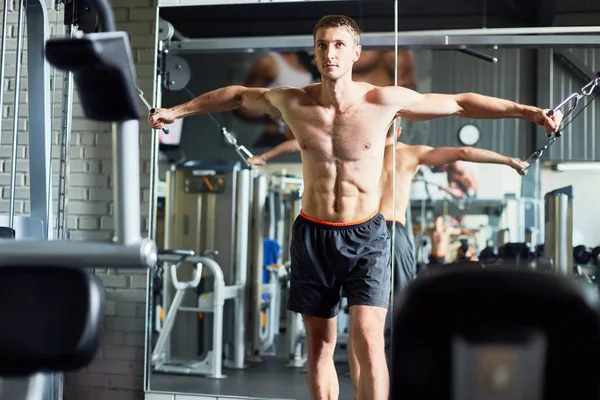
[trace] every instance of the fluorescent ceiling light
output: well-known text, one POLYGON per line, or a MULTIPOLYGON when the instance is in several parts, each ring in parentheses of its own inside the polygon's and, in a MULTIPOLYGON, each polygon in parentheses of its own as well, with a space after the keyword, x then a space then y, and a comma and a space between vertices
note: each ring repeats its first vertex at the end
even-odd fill
POLYGON ((576 162, 572 163, 560 163, 553 165, 553 169, 560 172, 569 171, 585 171, 600 170, 600 163, 594 162, 576 162))

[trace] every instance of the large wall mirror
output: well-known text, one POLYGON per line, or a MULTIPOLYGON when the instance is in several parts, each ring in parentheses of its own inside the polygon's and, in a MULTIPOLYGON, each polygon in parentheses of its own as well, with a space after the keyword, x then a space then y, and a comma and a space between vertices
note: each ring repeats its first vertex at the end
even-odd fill
MULTIPOLYGON (((166 252, 156 272, 149 298, 149 324, 146 384, 149 391, 194 394, 208 398, 235 398, 310 399, 307 381, 305 329, 301 315, 287 310, 290 268, 290 239, 293 224, 300 211, 304 186, 301 159, 299 152, 271 157, 272 149, 294 138, 290 128, 282 121, 241 108, 235 111, 188 117, 168 127, 170 133, 158 132, 155 162, 156 219, 154 223, 155 241, 166 252), (266 164, 250 169, 245 161, 248 155, 265 155, 266 164)), ((353 79, 380 85, 395 85, 398 68, 394 55, 394 1, 342 2, 316 1, 217 6, 165 6, 158 9, 156 104, 165 107, 184 103, 203 93, 229 85, 265 87, 290 86, 303 87, 322 80, 314 57, 313 27, 324 14, 342 14, 352 16, 370 40, 363 42, 363 54, 355 65, 353 79), (386 43, 372 42, 379 32, 387 34, 386 43), (239 7, 239 12, 231 13, 231 7, 239 7)), ((349 312, 347 301, 342 298, 337 311, 337 334, 334 358, 341 398, 353 398, 348 355, 349 312)), ((391 318, 387 323, 387 337, 391 338, 391 318)), ((412 74, 413 65, 401 65, 412 74)))
MULTIPOLYGON (((151 230, 162 255, 149 280, 145 388, 148 399, 310 399, 307 381, 305 328, 301 316, 288 310, 291 228, 300 212, 304 188, 302 160, 297 149, 280 156, 272 150, 294 138, 286 122, 240 108, 234 111, 188 117, 169 126, 169 133, 156 132, 152 167, 153 211, 151 230), (264 155, 265 164, 250 168, 246 162, 249 156, 264 155)), ((396 32, 400 12, 397 2, 387 0, 339 1, 302 1, 247 4, 159 6, 157 13, 156 69, 154 103, 159 107, 171 107, 218 88, 230 85, 270 87, 310 85, 322 79, 313 57, 312 26, 325 14, 351 15, 362 29, 363 54, 354 66, 353 79, 381 86, 403 86, 425 93, 476 92, 549 108, 592 78, 600 62, 593 48, 594 32, 574 38, 566 28, 550 36, 526 29, 518 37, 490 27, 484 36, 479 30, 414 32, 421 29, 446 28, 406 21, 403 26, 412 31, 396 32)), ((526 177, 518 174, 514 159, 525 160, 547 140, 538 127, 524 120, 472 120, 450 117, 426 122, 395 121, 386 142, 384 161, 391 175, 380 190, 395 199, 387 219, 395 246, 391 247, 393 294, 384 333, 388 367, 392 375, 393 313, 408 276, 458 261, 497 260, 500 252, 509 243, 525 243, 544 252, 543 194, 552 188, 542 182, 558 162, 595 161, 600 150, 600 141, 558 140, 539 161, 532 161, 526 177), (426 162, 415 172, 406 170, 402 155, 421 145, 454 149, 447 162, 426 162), (494 163, 479 163, 471 149, 487 149, 499 154, 494 163)), ((349 311, 344 297, 338 305, 334 359, 341 400, 354 398, 348 355, 349 311)), ((587 107, 563 134, 594 137, 589 127, 598 122, 598 104, 587 107)))

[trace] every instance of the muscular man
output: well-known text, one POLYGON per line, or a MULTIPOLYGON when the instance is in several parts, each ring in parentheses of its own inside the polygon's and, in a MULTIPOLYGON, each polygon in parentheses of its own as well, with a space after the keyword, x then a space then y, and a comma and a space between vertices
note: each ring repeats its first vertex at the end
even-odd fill
POLYGON ((157 129, 179 118, 197 114, 219 112, 243 107, 280 116, 294 133, 301 149, 304 185, 301 213, 294 225, 290 249, 291 263, 289 310, 302 314, 306 331, 308 382, 313 399, 336 399, 340 393, 333 358, 337 333, 335 319, 342 292, 346 295, 350 309, 350 336, 360 369, 357 399, 386 400, 389 394, 389 377, 385 357, 384 328, 390 295, 389 238, 384 216, 379 213, 378 179, 381 174, 386 136, 389 127, 395 118, 404 117, 414 120, 425 120, 453 115, 471 118, 523 118, 544 126, 547 130, 556 131, 562 115, 547 116, 547 110, 472 93, 456 94, 421 94, 407 88, 396 86, 380 87, 352 80, 352 66, 361 56, 360 31, 354 20, 345 16, 331 15, 320 19, 314 30, 315 55, 322 82, 301 88, 285 87, 271 89, 230 86, 206 93, 186 103, 167 109, 160 109, 148 117, 152 128, 157 129))
POLYGON ((446 263, 446 258, 450 245, 451 238, 460 235, 471 235, 475 233, 471 230, 447 226, 443 216, 436 216, 434 223, 434 227, 428 229, 427 232, 431 239, 432 246, 429 257, 429 265, 440 265, 446 263))
MULTIPOLYGON (((388 133, 384 155, 383 167, 380 180, 380 196, 379 212, 385 217, 390 236, 394 220, 396 229, 394 258, 395 270, 395 292, 404 288, 416 275, 413 248, 409 233, 406 228, 406 213, 409 202, 412 178, 417 174, 420 166, 433 166, 461 161, 497 164, 509 166, 522 176, 528 164, 518 159, 502 155, 492 151, 470 147, 446 147, 436 148, 420 145, 407 145, 401 142, 396 142, 396 175, 395 210, 394 214, 392 190, 394 171, 393 157, 394 145, 393 137, 388 133)), ((263 165, 270 159, 300 151, 300 147, 297 140, 289 140, 264 153, 247 159, 253 165, 263 165)), ((444 227, 451 234, 471 234, 468 230, 454 230, 444 227)), ((441 248, 445 244, 438 241, 437 248, 441 248)), ((401 128, 397 129, 397 137, 401 136, 401 128)), ((450 237, 448 236, 445 249, 449 245, 450 237)))

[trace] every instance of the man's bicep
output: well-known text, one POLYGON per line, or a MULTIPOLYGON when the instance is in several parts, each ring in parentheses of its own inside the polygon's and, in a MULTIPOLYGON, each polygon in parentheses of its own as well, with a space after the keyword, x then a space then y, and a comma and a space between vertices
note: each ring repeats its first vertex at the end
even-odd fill
POLYGON ((271 115, 281 115, 273 100, 277 97, 272 94, 276 89, 256 88, 245 88, 242 94, 242 102, 241 106, 251 110, 270 114, 271 115))
POLYGON ((423 165, 430 166, 434 166, 451 163, 456 161, 460 159, 460 149, 451 147, 443 147, 439 148, 430 148, 421 155, 420 162, 423 165))
POLYGON ((456 115, 460 113, 461 109, 454 95, 432 93, 424 94, 418 93, 406 88, 401 88, 405 91, 402 93, 403 99, 398 102, 400 107, 398 110, 397 115, 413 121, 421 121, 434 119, 452 115, 456 115))

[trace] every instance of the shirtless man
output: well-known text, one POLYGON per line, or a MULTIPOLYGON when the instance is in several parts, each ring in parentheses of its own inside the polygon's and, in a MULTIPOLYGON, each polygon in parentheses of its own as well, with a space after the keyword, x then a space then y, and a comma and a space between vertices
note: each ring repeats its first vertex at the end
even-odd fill
POLYGON ((429 257, 429 265, 441 265, 446 263, 446 258, 450 245, 450 239, 455 236, 462 235, 472 235, 475 233, 471 230, 453 227, 448 227, 445 223, 443 216, 437 216, 434 223, 434 227, 427 230, 427 232, 431 239, 432 246, 429 257))
MULTIPOLYGON (((522 176, 528 164, 526 162, 487 150, 470 147, 448 147, 434 148, 422 145, 407 145, 401 142, 396 142, 396 172, 395 212, 394 214, 392 190, 394 172, 393 163, 394 140, 389 131, 386 141, 383 166, 380 181, 380 197, 379 212, 385 217, 390 236, 394 225, 392 221, 396 221, 395 249, 393 253, 395 269, 394 282, 395 280, 394 294, 403 288, 416 277, 413 246, 406 225, 406 213, 410 198, 411 182, 421 166, 433 166, 461 161, 497 164, 509 166, 522 176)), ((263 165, 270 159, 294 153, 301 150, 297 140, 289 140, 262 154, 249 158, 250 164, 258 166, 263 165)), ((444 227, 451 234, 470 234, 468 230, 457 231, 444 227)), ((432 238, 438 249, 445 244, 432 238)), ((397 128, 397 137, 401 136, 401 128, 397 128)), ((449 246, 449 237, 445 240, 449 246)))
POLYGON ((397 116, 415 120, 426 120, 452 115, 470 118, 523 118, 544 126, 548 131, 557 131, 562 115, 546 116, 548 110, 472 93, 452 95, 442 94, 421 94, 400 86, 377 87, 367 83, 352 81, 352 67, 361 55, 360 32, 354 20, 345 16, 331 15, 320 19, 314 30, 315 55, 322 82, 301 88, 287 87, 268 89, 229 86, 206 93, 186 103, 167 109, 160 109, 148 117, 152 129, 159 129, 177 119, 193 115, 231 110, 242 106, 254 110, 281 116, 294 134, 301 148, 304 185, 301 213, 294 224, 290 249, 291 264, 289 310, 302 314, 306 332, 307 356, 307 378, 313 399, 338 399, 339 391, 333 356, 337 334, 335 318, 343 289, 350 307, 350 334, 360 369, 357 399, 387 400, 389 395, 389 376, 385 357, 384 328, 390 296, 390 267, 389 236, 384 218, 379 212, 378 184, 381 173, 387 130, 397 116))

